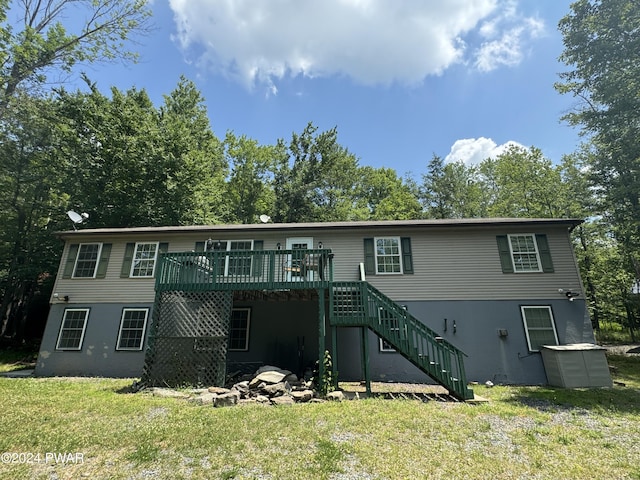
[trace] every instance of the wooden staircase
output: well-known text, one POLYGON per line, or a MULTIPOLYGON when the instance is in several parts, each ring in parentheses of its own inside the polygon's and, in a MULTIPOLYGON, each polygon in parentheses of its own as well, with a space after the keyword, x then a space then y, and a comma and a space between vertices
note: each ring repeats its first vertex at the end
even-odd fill
POLYGON ((389 298, 366 281, 356 282, 332 282, 329 294, 330 322, 331 326, 352 326, 367 327, 395 349, 400 354, 438 383, 447 389, 450 394, 462 400, 474 399, 473 391, 467 387, 463 358, 464 353, 456 347, 442 338, 409 313, 406 309, 389 298))

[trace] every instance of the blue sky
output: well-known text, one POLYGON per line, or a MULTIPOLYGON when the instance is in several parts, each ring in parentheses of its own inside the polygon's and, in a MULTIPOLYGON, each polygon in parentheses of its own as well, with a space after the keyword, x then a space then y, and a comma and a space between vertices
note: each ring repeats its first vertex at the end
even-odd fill
POLYGON ((562 39, 557 29, 558 20, 569 12, 570 0, 539 1, 529 0, 304 0, 156 0, 152 3, 154 31, 139 40, 140 63, 132 65, 97 65, 84 69, 105 93, 112 84, 123 90, 133 87, 146 89, 156 104, 175 87, 181 74, 194 81, 204 97, 214 133, 222 139, 228 129, 268 145, 302 130, 310 120, 323 131, 337 126, 339 142, 357 156, 361 165, 395 168, 399 175, 424 173, 433 154, 472 164, 497 153, 509 142, 538 147, 554 163, 578 148, 578 132, 560 121, 560 116, 572 106, 573 99, 557 94, 552 85, 566 68, 556 60, 562 51, 562 39))

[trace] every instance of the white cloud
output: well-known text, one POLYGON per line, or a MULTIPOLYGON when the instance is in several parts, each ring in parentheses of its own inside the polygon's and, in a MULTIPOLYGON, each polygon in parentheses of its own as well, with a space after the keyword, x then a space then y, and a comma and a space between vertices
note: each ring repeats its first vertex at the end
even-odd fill
POLYGON ((513 66, 518 64, 523 60, 525 47, 534 39, 543 34, 544 30, 544 24, 540 19, 532 17, 524 17, 517 12, 515 0, 511 0, 505 4, 499 14, 481 23, 479 30, 480 35, 484 40, 475 52, 475 66, 479 71, 487 72, 502 66, 513 66))
POLYGON ((286 76, 346 76, 361 84, 417 84, 430 75, 439 75, 452 65, 474 58, 477 68, 487 70, 501 64, 510 65, 518 60, 524 34, 515 31, 533 19, 517 16, 514 2, 507 0, 434 0, 417 2, 413 0, 325 0, 319 1, 275 0, 170 0, 177 32, 174 38, 188 56, 206 69, 233 77, 250 88, 259 84, 275 95, 277 81, 286 76), (477 48, 468 44, 467 38, 476 30, 485 42, 477 48))
POLYGON ((445 158, 445 163, 456 162, 462 162, 468 165, 477 164, 488 158, 494 158, 503 153, 510 147, 513 146, 524 148, 528 148, 517 142, 513 141, 509 141, 498 146, 491 138, 480 137, 480 138, 459 139, 454 142, 449 153, 445 158))

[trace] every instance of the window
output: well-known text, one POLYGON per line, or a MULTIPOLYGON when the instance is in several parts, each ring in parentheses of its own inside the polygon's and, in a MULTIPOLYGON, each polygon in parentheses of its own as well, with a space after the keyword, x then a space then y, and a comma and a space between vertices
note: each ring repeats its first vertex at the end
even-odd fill
POLYGON ((515 272, 537 272, 541 271, 537 245, 534 235, 528 234, 524 235, 509 235, 509 244, 511 251, 512 259, 515 272))
POLYGON ((537 272, 554 273, 554 268, 548 241, 546 234, 511 234, 509 235, 499 235, 496 237, 502 270, 503 273, 533 273, 537 272))
POLYGON ((124 308, 122 314, 116 350, 127 350, 138 351, 142 350, 146 328, 148 313, 148 309, 130 309, 124 308))
POLYGON ((136 243, 133 261, 132 263, 130 277, 141 277, 146 278, 153 277, 158 251, 158 243, 136 243))
POLYGON ((521 311, 525 329, 528 345, 530 351, 539 351, 541 345, 558 345, 558 340, 553 317, 551 307, 547 306, 522 306, 521 311))
POLYGON ((98 243, 92 243, 90 244, 80 244, 76 258, 73 274, 73 278, 94 278, 95 276, 98 263, 100 256, 102 244, 98 243))
POLYGON ((380 237, 378 238, 364 238, 364 266, 365 274, 369 275, 382 274, 414 274, 412 255, 411 240, 409 237, 380 237))
MULTIPOLYGON (((252 256, 235 256, 227 257, 227 268, 226 275, 233 276, 247 276, 251 275, 251 266, 252 256)), ((233 251, 252 250, 253 246, 253 242, 250 240, 246 240, 242 241, 229 241, 227 251, 233 251)))
POLYGON ((232 309, 229 333, 229 343, 228 350, 233 351, 247 351, 249 346, 250 308, 235 308, 232 309))
MULTIPOLYGON (((234 255, 232 256, 226 256, 224 262, 219 263, 216 270, 216 274, 222 276, 250 276, 252 271, 252 255, 243 256, 234 255)), ((219 241, 214 244, 213 251, 242 251, 253 250, 255 243, 251 240, 233 240, 231 241, 219 241)))
POLYGON ((398 237, 392 237, 388 238, 375 238, 376 252, 375 260, 376 262, 376 272, 379 274, 389 274, 402 273, 401 259, 400 240, 398 237))
POLYGON ((61 350, 79 350, 81 349, 86 326, 89 312, 89 309, 65 309, 63 318, 56 346, 56 349, 61 350))

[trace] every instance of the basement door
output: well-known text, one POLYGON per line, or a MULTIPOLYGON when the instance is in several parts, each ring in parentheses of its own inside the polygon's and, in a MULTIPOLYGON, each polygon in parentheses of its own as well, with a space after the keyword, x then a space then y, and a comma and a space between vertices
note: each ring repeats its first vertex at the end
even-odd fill
POLYGON ((306 254, 306 250, 313 249, 313 237, 290 237, 286 239, 286 250, 293 250, 288 259, 289 268, 287 270, 287 281, 313 281, 313 271, 305 269, 303 265, 304 258, 306 254), (299 253, 295 251, 299 249, 299 253))

